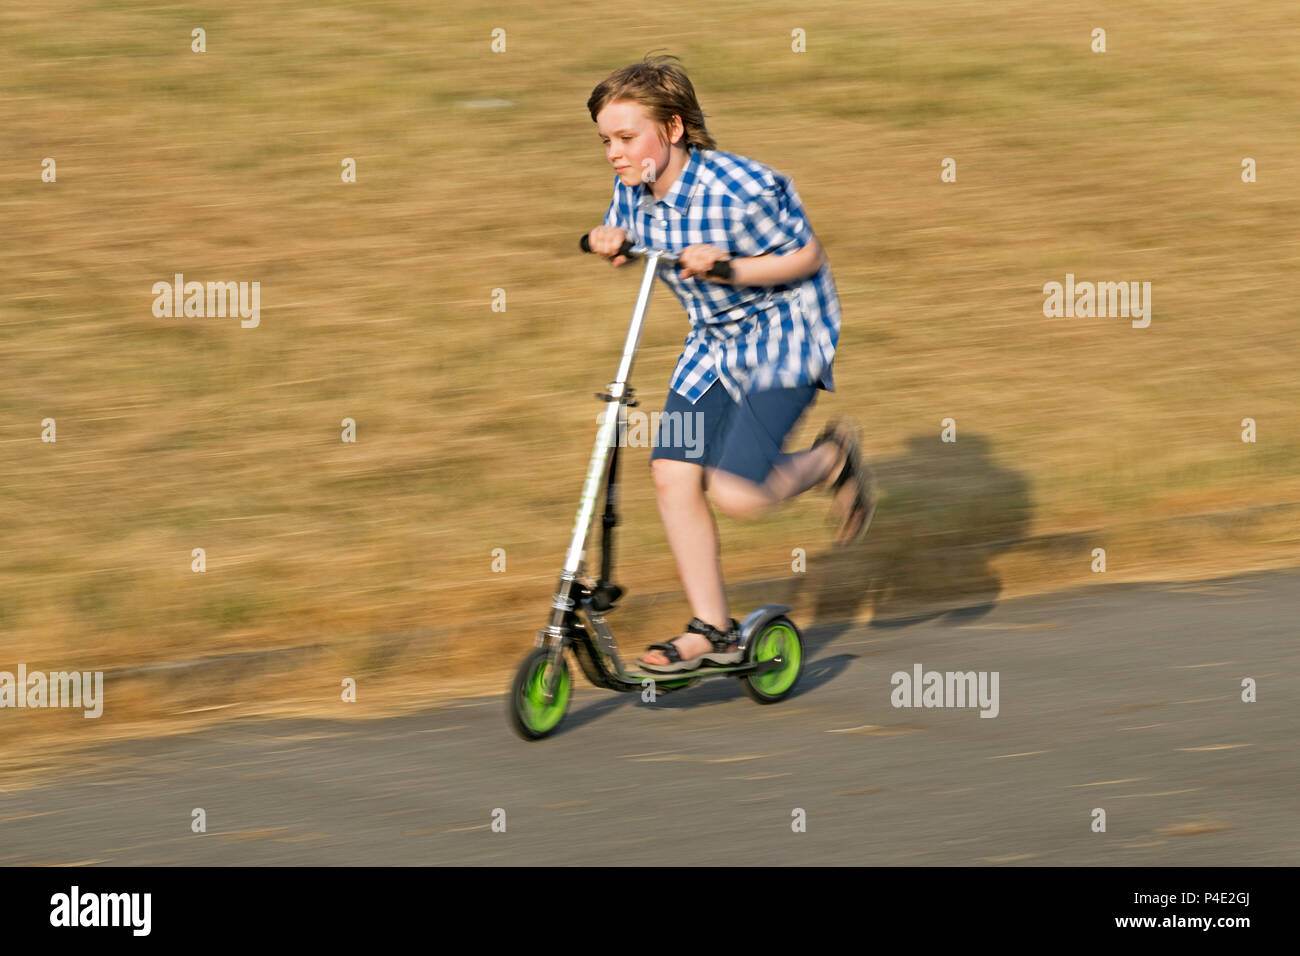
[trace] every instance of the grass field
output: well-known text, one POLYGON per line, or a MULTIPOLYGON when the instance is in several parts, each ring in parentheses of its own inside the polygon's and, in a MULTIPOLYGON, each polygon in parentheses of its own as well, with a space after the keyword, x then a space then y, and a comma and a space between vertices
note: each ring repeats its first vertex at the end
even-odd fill
MULTIPOLYGON (((606 73, 659 48, 683 58, 721 148, 758 159, 793 177, 833 267, 844 310, 834 394, 824 394, 796 436, 805 443, 831 414, 858 417, 885 494, 875 527, 859 550, 832 555, 823 499, 806 496, 760 522, 720 521, 728 582, 783 580, 807 622, 1100 581, 1177 577, 1295 563, 1300 532, 1300 495, 1296 338, 1300 203, 1300 15, 1294 3, 981 3, 661 4, 618 18, 604 5, 369 3, 51 3, 0 12, 0 94, 4 99, 0 267, 0 462, 0 667, 99 669, 347 639, 310 666, 170 695, 154 686, 108 698, 104 720, 165 720, 195 708, 336 701, 342 676, 362 680, 361 710, 438 697, 452 678, 499 683, 545 619, 595 430, 596 393, 612 378, 639 276, 578 255, 577 237, 601 221, 613 183, 584 100, 606 73), (154 318, 152 284, 178 273, 199 281, 260 281, 262 321, 254 330, 230 318, 154 318), (1081 280, 1151 282, 1152 324, 1142 330, 1119 318, 1043 318, 1043 283, 1081 280), (417 646, 365 639, 424 629, 438 636, 417 646), (1090 51, 1092 28, 1107 30, 1107 53, 1090 51), (957 160, 957 182, 939 181, 944 157, 957 160), (1242 183, 1242 158, 1258 162, 1258 182, 1242 183), (940 442, 942 419, 956 420, 957 443, 940 442), (1094 547, 1107 549, 1106 574, 1091 572, 1094 547), (190 52, 193 28, 206 29, 206 53, 190 52), (809 554, 806 574, 790 571, 794 548, 809 554), (57 182, 40 181, 44 157, 57 161, 57 182), (342 419, 356 420, 357 442, 340 441, 342 419), (192 549, 206 549, 206 573, 191 572, 192 549), (357 183, 340 181, 343 159, 356 160, 357 183), (57 442, 40 441, 44 418, 56 420, 57 442), (806 31, 807 53, 791 52, 793 29, 806 31), (492 572, 493 548, 506 549, 506 573, 492 572), (505 29, 506 52, 491 52, 492 29, 505 29), (1257 422, 1257 442, 1240 440, 1245 417, 1257 422)), ((631 450, 624 473, 619 580, 635 594, 668 594, 680 588, 653 500, 645 449, 631 450)), ((633 381, 648 412, 660 406, 688 324, 675 299, 657 289, 633 381)), ((628 609, 619 632, 631 642, 665 638, 691 616, 684 599, 628 609)), ((22 727, 83 731, 85 722, 24 713, 22 727)))

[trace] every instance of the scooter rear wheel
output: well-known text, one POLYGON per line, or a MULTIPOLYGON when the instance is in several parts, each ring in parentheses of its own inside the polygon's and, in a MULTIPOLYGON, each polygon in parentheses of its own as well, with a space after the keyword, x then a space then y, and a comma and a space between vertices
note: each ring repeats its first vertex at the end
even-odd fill
POLYGON ((550 702, 545 701, 545 684, 549 675, 548 666, 550 651, 546 648, 536 648, 527 655, 520 665, 513 681, 507 705, 512 727, 523 739, 531 741, 544 738, 556 730, 566 714, 572 691, 572 683, 567 661, 561 656, 559 678, 554 696, 550 702))
POLYGON ((747 694, 759 703, 768 704, 777 702, 789 695, 802 673, 803 661, 803 641, 797 627, 785 615, 771 619, 750 642, 747 657, 750 662, 781 660, 781 666, 756 674, 747 674, 740 678, 747 694))

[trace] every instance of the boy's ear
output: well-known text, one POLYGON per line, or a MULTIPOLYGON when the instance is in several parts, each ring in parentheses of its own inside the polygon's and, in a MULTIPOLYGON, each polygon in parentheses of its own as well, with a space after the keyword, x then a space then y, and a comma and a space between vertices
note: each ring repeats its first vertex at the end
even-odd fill
POLYGON ((674 114, 670 117, 668 125, 665 129, 668 143, 672 145, 680 145, 681 141, 684 137, 685 133, 684 123, 679 114, 674 114), (680 130, 680 134, 677 139, 673 139, 673 126, 675 122, 680 130))

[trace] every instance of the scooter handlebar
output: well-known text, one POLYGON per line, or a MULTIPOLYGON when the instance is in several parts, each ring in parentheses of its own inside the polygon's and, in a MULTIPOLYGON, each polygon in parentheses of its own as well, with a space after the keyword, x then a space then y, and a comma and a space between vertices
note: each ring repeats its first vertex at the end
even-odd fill
MULTIPOLYGON (((616 254, 628 257, 639 257, 639 254, 634 256, 635 244, 629 239, 625 239, 618 253, 616 254)), ((584 234, 580 240, 580 247, 582 252, 587 253, 592 253, 589 241, 589 234, 584 234)))
MULTIPOLYGON (((630 258, 643 258, 652 251, 649 247, 635 245, 630 239, 625 239, 617 254, 630 258)), ((715 262, 709 274, 724 279, 730 279, 732 274, 730 261, 723 261, 715 262)), ((674 266, 679 265, 679 257, 665 252, 659 252, 660 260, 674 266)), ((580 238, 580 248, 585 253, 592 253, 589 242, 589 235, 585 234, 580 238)))

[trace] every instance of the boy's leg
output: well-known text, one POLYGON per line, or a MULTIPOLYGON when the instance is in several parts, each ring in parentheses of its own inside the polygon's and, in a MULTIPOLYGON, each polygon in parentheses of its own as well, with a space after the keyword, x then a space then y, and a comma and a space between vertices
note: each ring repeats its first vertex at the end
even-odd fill
MULTIPOLYGON (((722 575, 718 529, 705 493, 706 471, 716 457, 716 437, 730 413, 731 399, 720 384, 715 384, 692 406, 673 392, 669 394, 651 462, 658 507, 679 574, 694 616, 725 632, 729 627, 730 619, 722 575)), ((683 660, 690 660, 714 649, 705 636, 685 632, 673 641, 683 660)), ((640 659, 644 663, 663 665, 670 663, 660 650, 647 651, 640 659)))
POLYGON ((710 479, 710 492, 715 503, 730 517, 739 519, 754 517, 814 487, 824 484, 843 467, 845 456, 843 451, 830 442, 821 446, 781 457, 761 485, 725 471, 713 470, 710 479))
POLYGON ((723 512, 733 518, 753 517, 825 481, 842 467, 844 452, 830 443, 795 454, 782 454, 781 449, 787 436, 816 398, 816 389, 812 386, 747 394, 730 419, 718 458, 718 468, 710 474, 709 494, 723 512))
MULTIPOLYGON (((723 631, 728 630, 730 618, 722 574, 718 530, 703 487, 703 470, 702 466, 660 458, 652 463, 658 504, 665 531, 676 562, 684 589, 695 616, 723 631)), ((713 645, 702 635, 684 632, 675 643, 683 660, 689 660, 711 651, 713 645)), ((662 665, 669 663, 661 651, 653 650, 641 656, 641 662, 662 665)))

